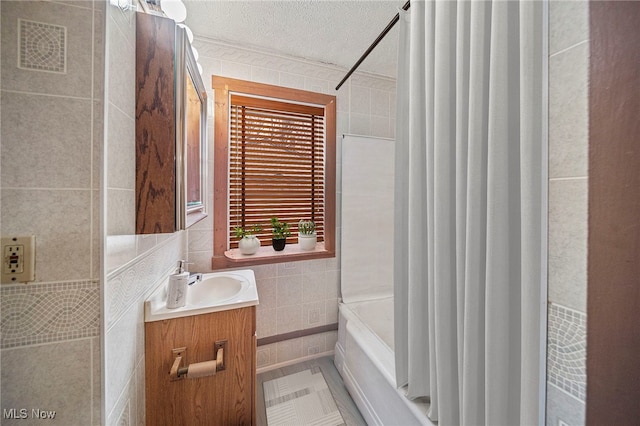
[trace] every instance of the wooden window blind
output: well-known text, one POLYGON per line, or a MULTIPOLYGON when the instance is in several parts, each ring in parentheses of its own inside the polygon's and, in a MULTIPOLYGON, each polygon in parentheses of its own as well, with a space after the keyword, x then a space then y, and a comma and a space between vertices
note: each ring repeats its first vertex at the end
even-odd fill
POLYGON ((318 241, 324 241, 325 231, 325 113, 324 108, 231 94, 230 109, 229 170, 229 234, 230 248, 237 248, 238 240, 235 236, 234 227, 250 229, 255 225, 262 226, 262 231, 256 234, 260 239, 262 245, 271 245, 272 231, 269 219, 274 216, 290 225, 292 236, 287 239, 287 243, 297 243, 298 220, 310 219, 315 222, 318 241))

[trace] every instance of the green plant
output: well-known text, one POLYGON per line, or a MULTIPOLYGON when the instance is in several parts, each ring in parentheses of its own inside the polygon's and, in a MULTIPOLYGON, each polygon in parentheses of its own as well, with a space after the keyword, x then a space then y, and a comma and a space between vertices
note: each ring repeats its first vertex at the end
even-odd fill
POLYGON ((285 239, 291 235, 290 229, 288 224, 284 222, 279 221, 277 217, 271 217, 271 223, 273 230, 273 239, 285 239))
POLYGON ((311 220, 300 220, 298 224, 298 228, 299 234, 304 235, 313 235, 315 232, 315 223, 311 220))
POLYGON ((262 229, 260 225, 254 225, 249 229, 248 229, 241 227, 235 227, 234 229, 235 235, 238 239, 242 239, 246 236, 250 236, 261 231, 262 229))

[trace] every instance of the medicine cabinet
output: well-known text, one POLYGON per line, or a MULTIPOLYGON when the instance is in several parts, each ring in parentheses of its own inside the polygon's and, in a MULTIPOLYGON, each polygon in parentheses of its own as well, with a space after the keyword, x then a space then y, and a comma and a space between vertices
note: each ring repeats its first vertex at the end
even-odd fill
POLYGON ((184 229, 206 217, 206 188, 207 152, 206 137, 207 98, 206 91, 184 28, 177 26, 173 20, 152 14, 136 13, 136 230, 136 234, 169 233, 184 229))

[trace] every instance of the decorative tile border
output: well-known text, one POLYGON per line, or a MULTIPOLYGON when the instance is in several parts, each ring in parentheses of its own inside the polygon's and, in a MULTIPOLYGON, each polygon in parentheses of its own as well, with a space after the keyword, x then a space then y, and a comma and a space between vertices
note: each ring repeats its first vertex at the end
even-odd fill
POLYGON ((1 319, 1 340, 0 347, 4 349, 28 345, 54 342, 87 337, 99 336, 100 328, 100 293, 98 280, 89 280, 85 281, 3 285, 0 289, 1 319))
POLYGON ((181 251, 182 243, 181 233, 176 233, 167 240, 160 243, 128 264, 109 273, 107 277, 105 296, 106 300, 106 329, 110 329, 131 304, 137 303, 142 296, 149 291, 156 282, 164 276, 177 264, 177 260, 184 256, 181 251))
POLYGON ((551 383, 584 402, 586 395, 586 314, 558 305, 550 303, 548 314, 548 357, 547 380, 551 383))

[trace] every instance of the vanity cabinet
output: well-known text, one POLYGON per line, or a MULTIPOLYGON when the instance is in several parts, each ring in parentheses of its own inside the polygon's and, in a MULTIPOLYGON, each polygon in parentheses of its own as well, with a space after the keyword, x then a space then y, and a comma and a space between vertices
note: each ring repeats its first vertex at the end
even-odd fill
POLYGON ((256 306, 242 308, 145 323, 146 425, 255 425, 256 365, 256 306), (173 381, 169 373, 176 357, 173 349, 186 347, 182 361, 183 366, 215 359, 214 344, 226 340, 224 355, 224 369, 211 376, 195 378, 182 377, 173 381))

